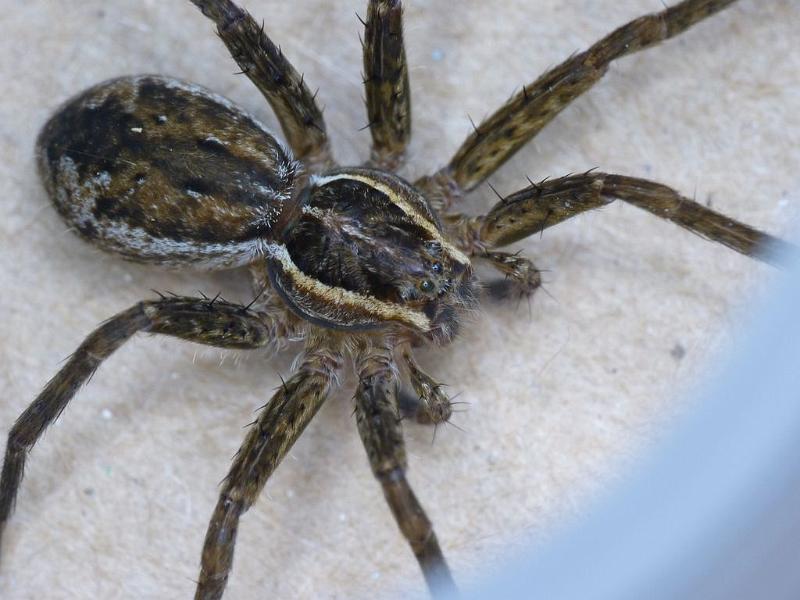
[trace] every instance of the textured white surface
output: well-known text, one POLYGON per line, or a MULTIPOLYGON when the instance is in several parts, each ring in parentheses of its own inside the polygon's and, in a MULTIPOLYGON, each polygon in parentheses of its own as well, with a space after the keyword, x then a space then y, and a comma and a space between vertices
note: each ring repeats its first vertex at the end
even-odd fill
MULTIPOLYGON (((548 272, 548 292, 519 307, 490 305, 450 349, 423 351, 422 364, 470 405, 455 421, 464 431, 442 427, 433 445, 429 428, 407 427, 412 482, 432 518, 458 581, 465 585, 522 542, 546 538, 547 528, 586 509, 590 496, 624 473, 624 466, 680 407, 681 391, 697 383, 725 343, 735 341, 748 301, 770 278, 773 271, 628 206, 612 205, 518 245, 548 272)), ((0 590, 2 598, 188 598, 192 595, 202 540, 217 488, 255 410, 290 368, 291 353, 273 359, 261 354, 226 354, 169 339, 140 337, 116 353, 35 448, 4 543, 0 590)), ((276 121, 250 82, 240 75, 206 22, 188 2, 12 0, 0 17, 0 194, 6 208, 0 227, 3 320, 0 324, 0 429, 5 430, 94 325, 157 289, 250 299, 237 274, 168 273, 125 263, 95 251, 65 230, 37 182, 32 152, 37 130, 60 101, 96 82, 122 73, 159 72, 194 81, 230 97, 277 130, 276 121)), ((796 37, 800 8, 794 1, 744 1, 664 46, 618 61, 606 77, 491 179, 502 194, 523 187, 526 174, 534 179, 595 168, 660 180, 741 220, 778 234, 786 231, 800 204, 800 87, 796 37)), ((396 596, 405 586, 422 596, 422 579, 371 476, 355 430, 346 388, 323 409, 273 478, 258 504, 243 518, 229 598, 396 596)), ((504 0, 500 2, 426 0, 406 3, 406 33, 413 91, 415 135, 407 175, 416 176, 446 161, 470 129, 467 113, 477 120, 542 71, 631 18, 662 7, 658 0, 504 0)), ((290 3, 261 0, 245 3, 319 92, 339 161, 353 164, 368 154, 362 98, 357 12, 365 14, 365 2, 306 0, 290 3)), ((481 211, 495 200, 485 185, 469 201, 481 211)))

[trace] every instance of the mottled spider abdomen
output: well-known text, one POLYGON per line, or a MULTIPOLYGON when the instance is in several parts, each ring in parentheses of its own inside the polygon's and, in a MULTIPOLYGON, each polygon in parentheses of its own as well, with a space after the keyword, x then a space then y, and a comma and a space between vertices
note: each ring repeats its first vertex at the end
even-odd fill
POLYGON ((223 268, 246 264, 263 252, 264 240, 295 187, 296 164, 290 152, 260 123, 220 96, 194 85, 159 76, 124 77, 99 84, 67 102, 45 125, 37 142, 37 153, 41 175, 55 205, 64 219, 92 244, 130 259, 174 266, 189 265, 205 268, 223 268))

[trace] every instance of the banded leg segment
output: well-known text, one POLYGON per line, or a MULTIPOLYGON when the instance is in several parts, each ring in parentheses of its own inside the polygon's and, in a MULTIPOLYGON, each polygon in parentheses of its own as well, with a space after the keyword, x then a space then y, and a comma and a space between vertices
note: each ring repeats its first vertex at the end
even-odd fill
POLYGON ((298 370, 278 389, 250 429, 225 480, 208 528, 202 553, 201 569, 195 595, 196 600, 221 599, 232 565, 239 518, 254 503, 270 476, 322 405, 327 396, 331 381, 340 367, 336 350, 325 346, 324 340, 310 340, 308 350, 298 370))
POLYGON ((0 482, 0 538, 12 510, 21 481, 27 455, 46 428, 58 417, 81 386, 86 383, 102 362, 136 333, 140 331, 165 334, 192 341, 225 348, 256 348, 266 345, 280 329, 280 325, 250 311, 246 307, 221 301, 212 301, 181 297, 139 303, 110 319, 89 335, 35 400, 18 418, 9 434, 0 482))
POLYGON ((370 348, 363 351, 358 358, 359 385, 355 397, 355 411, 359 433, 366 450, 373 473, 382 486, 384 495, 403 535, 408 541, 419 563, 429 588, 433 595, 455 593, 455 585, 440 548, 431 523, 406 479, 407 463, 397 399, 397 385, 390 348, 370 348))
POLYGON ((471 239, 473 247, 500 247, 522 239, 588 210, 604 206, 617 198, 679 225, 709 240, 720 243, 738 252, 774 265, 781 265, 789 256, 797 255, 798 250, 794 245, 714 211, 680 194, 668 186, 639 178, 594 172, 569 176, 534 184, 503 199, 485 216, 460 220, 457 225, 463 238, 471 239))
POLYGON ((220 37, 241 69, 261 92, 276 113, 288 142, 297 157, 307 163, 323 166, 331 166, 332 160, 324 120, 321 111, 303 78, 286 59, 279 47, 275 45, 249 13, 230 0, 191 0, 205 15, 215 23, 220 37))
POLYGON ((460 147, 448 165, 432 176, 424 178, 416 183, 436 195, 445 195, 445 203, 474 188, 488 177, 544 127, 576 98, 588 90, 603 77, 613 60, 652 46, 681 33, 696 23, 732 4, 736 0, 685 0, 662 11, 638 18, 617 29, 584 51, 573 56, 542 75, 515 95, 502 107, 479 125, 460 147))
POLYGON ((392 171, 402 165, 411 133, 411 113, 409 79, 403 40, 402 5, 400 0, 370 0, 365 24, 364 51, 364 78, 369 125, 373 141, 370 165, 392 171))

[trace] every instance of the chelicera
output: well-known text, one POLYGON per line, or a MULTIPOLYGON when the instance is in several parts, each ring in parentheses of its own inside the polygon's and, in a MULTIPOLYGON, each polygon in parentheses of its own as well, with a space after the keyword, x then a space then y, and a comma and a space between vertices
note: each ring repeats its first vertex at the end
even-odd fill
POLYGON ((356 372, 355 416, 372 469, 432 591, 451 591, 455 586, 431 525, 407 481, 399 395, 403 383, 415 396, 401 411, 423 423, 437 424, 449 420, 453 407, 438 382, 416 363, 413 349, 422 344, 446 345, 457 335, 460 318, 475 307, 483 290, 510 296, 529 296, 540 284, 539 271, 528 259, 499 249, 588 210, 622 199, 744 254, 775 263, 785 243, 702 206, 663 185, 636 178, 597 172, 566 176, 531 185, 502 199, 484 216, 468 216, 457 211, 460 199, 482 182, 578 96, 600 79, 614 59, 660 42, 729 5, 734 1, 690 0, 631 22, 542 75, 476 128, 445 167, 410 184, 393 173, 402 165, 411 130, 410 96, 399 1, 370 1, 365 25, 364 64, 368 115, 373 141, 371 159, 362 167, 340 167, 331 155, 322 114, 307 84, 251 16, 228 0, 192 0, 216 26, 237 63, 267 99, 279 118, 288 147, 259 123, 225 99, 195 85, 159 76, 124 77, 100 84, 67 102, 44 127, 37 146, 40 171, 52 201, 64 219, 89 243, 132 260, 173 267, 250 268, 256 297, 248 306, 205 298, 169 297, 142 302, 117 315, 93 332, 17 421, 10 432, 0 485, 0 528, 8 521, 28 451, 105 358, 137 332, 160 333, 224 348, 255 349, 288 338, 302 338, 306 344, 295 371, 276 392, 253 424, 226 478, 206 536, 196 598, 221 598, 230 571, 239 518, 255 501, 273 471, 325 400, 340 370, 352 364, 356 372), (502 284, 479 284, 472 262, 481 260, 501 272, 502 284))

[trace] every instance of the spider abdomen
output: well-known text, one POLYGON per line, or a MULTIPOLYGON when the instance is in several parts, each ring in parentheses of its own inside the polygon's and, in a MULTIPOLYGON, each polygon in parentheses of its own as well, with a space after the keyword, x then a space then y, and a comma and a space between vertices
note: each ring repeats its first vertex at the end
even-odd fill
POLYGON ((175 266, 192 265, 203 268, 225 268, 247 263, 257 256, 295 186, 296 165, 290 152, 263 126, 228 101, 198 86, 159 76, 124 77, 99 84, 67 102, 45 125, 36 144, 41 175, 51 198, 62 217, 92 244, 134 260, 175 266))

